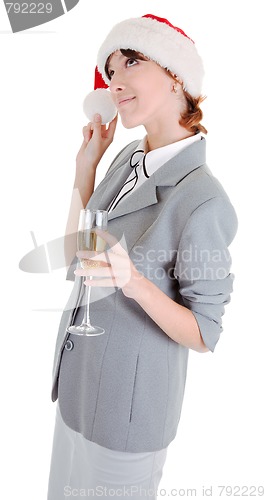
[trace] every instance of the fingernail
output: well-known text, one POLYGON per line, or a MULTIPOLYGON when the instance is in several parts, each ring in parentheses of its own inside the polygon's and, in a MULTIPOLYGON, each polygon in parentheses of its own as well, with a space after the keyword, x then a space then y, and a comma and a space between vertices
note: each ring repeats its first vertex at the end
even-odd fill
POLYGON ((101 121, 101 117, 100 114, 95 114, 94 120, 96 121, 94 122, 100 122, 101 121))

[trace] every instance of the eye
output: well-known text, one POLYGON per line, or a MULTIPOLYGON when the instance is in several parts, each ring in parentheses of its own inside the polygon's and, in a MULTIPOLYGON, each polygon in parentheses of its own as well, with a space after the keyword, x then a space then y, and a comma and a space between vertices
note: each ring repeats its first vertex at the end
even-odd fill
POLYGON ((138 64, 137 60, 132 58, 128 58, 130 59, 127 59, 126 64, 126 66, 132 66, 136 64, 138 64))
POLYGON ((108 70, 108 75, 111 81, 112 76, 114 75, 114 71, 112 70, 108 70))

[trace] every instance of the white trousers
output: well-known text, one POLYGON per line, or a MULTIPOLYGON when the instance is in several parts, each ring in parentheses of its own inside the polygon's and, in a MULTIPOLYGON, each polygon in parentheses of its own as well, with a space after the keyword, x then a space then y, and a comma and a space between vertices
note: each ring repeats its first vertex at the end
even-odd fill
POLYGON ((48 492, 48 500, 59 500, 100 497, 106 499, 119 500, 123 499, 136 500, 141 499, 156 500, 158 486, 162 476, 163 467, 166 459, 167 448, 154 452, 132 453, 110 450, 86 439, 79 433, 72 430, 64 423, 57 404, 56 418, 48 492))

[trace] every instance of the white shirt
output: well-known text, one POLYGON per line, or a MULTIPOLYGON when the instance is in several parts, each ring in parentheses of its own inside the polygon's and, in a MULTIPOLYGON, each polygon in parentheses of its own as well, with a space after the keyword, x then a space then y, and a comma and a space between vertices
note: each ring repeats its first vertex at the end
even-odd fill
MULTIPOLYGON (((173 157, 179 153, 185 148, 189 145, 196 141, 201 139, 201 134, 197 133, 197 134, 176 142, 156 149, 148 152, 145 157, 145 165, 148 178, 144 173, 142 166, 142 158, 138 168, 138 180, 136 185, 133 190, 126 194, 124 193, 128 190, 128 186, 124 186, 117 197, 116 202, 114 206, 119 203, 119 206, 127 200, 129 196, 145 182, 146 182, 151 175, 173 157), (123 197, 121 201, 118 200, 123 197)), ((147 135, 140 142, 135 151, 141 150, 145 152, 147 149, 147 135)), ((135 169, 132 169, 132 171, 125 182, 129 181, 135 177, 135 169)), ((114 208, 109 208, 110 213, 114 208)))

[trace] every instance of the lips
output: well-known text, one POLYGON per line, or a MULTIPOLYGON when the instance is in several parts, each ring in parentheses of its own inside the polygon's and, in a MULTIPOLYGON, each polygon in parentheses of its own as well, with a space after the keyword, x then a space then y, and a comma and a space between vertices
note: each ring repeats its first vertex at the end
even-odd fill
POLYGON ((134 97, 127 97, 120 99, 118 103, 118 107, 121 107, 131 102, 136 98, 134 97))

